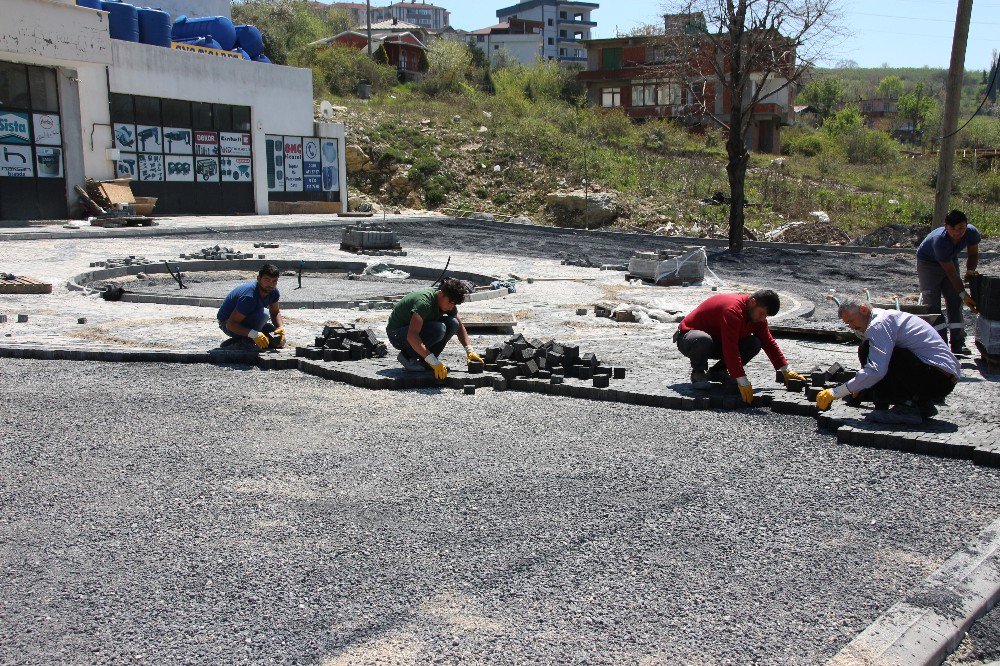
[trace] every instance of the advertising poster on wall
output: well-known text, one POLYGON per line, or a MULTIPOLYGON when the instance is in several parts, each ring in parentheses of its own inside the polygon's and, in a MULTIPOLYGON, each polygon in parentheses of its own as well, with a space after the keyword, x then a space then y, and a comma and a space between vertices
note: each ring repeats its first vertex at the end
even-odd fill
POLYGON ((316 138, 304 138, 302 142, 303 160, 304 191, 311 192, 317 192, 322 191, 322 171, 320 151, 320 140, 316 138))
POLYGON ((248 157, 221 157, 221 167, 222 181, 236 183, 248 183, 252 181, 252 159, 248 157))
POLYGON ((191 129, 163 127, 163 141, 166 148, 165 152, 169 154, 178 155, 193 155, 193 143, 192 136, 193 132, 191 129))
POLYGON ((162 130, 160 127, 139 125, 136 128, 136 140, 138 144, 138 151, 144 153, 163 153, 163 141, 162 130))
POLYGON ((36 145, 61 146, 61 125, 59 116, 54 114, 45 114, 35 113, 33 116, 33 121, 34 141, 36 145))
POLYGON ((138 175, 137 155, 133 153, 121 153, 119 158, 116 162, 116 177, 121 178, 128 178, 137 179, 138 175))
POLYGON ((136 138, 136 126, 130 124, 116 123, 114 126, 114 139, 115 147, 135 153, 137 147, 136 138))
POLYGON ((63 172, 62 147, 36 147, 35 151, 36 157, 36 173, 39 178, 63 178, 63 172))
POLYGON ((285 192, 299 192, 303 191, 303 165, 302 142, 301 137, 293 137, 285 136, 284 141, 285 175, 285 192))
POLYGON ((0 145, 0 177, 12 177, 16 178, 29 177, 33 177, 34 173, 31 146, 26 146, 0 145))
POLYGON ((195 157, 195 180, 198 182, 209 182, 216 183, 220 181, 220 174, 219 159, 215 157, 195 157))
POLYGON ((232 156, 251 157, 251 135, 244 133, 219 132, 220 155, 225 156, 232 156))
POLYGON ((165 157, 165 169, 166 181, 175 182, 194 182, 193 158, 169 155, 165 157))
POLYGON ((4 112, 0 112, 0 143, 9 144, 26 145, 30 144, 29 123, 29 117, 27 113, 4 112))
POLYGON ((268 191, 284 191, 284 173, 283 140, 281 136, 265 136, 265 156, 266 162, 268 191))
POLYGON ((219 156, 219 133, 212 131, 194 131, 194 141, 195 155, 206 156, 219 156))
POLYGON ((339 145, 337 139, 322 139, 321 143, 322 161, 322 187, 323 191, 339 191, 340 187, 339 178, 339 145))
POLYGON ((164 163, 162 155, 139 154, 138 159, 139 181, 164 181, 164 163))

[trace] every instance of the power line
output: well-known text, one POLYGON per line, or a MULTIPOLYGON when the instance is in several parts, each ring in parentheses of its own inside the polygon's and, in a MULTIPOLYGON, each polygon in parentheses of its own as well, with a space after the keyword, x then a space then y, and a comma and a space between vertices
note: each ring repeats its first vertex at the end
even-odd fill
MULTIPOLYGON (((878 34, 888 34, 911 37, 917 37, 952 40, 952 36, 943 34, 920 34, 908 32, 898 32, 882 30, 873 26, 869 31, 877 30, 878 34)), ((969 38, 969 42, 986 42, 995 44, 996 40, 994 39, 978 38, 969 38)), ((866 29, 862 28, 862 32, 866 29)))
MULTIPOLYGON (((950 19, 930 18, 907 16, 890 15, 870 13, 860 12, 852 12, 852 15, 856 15, 873 17, 888 18, 922 21, 927 21, 940 22, 954 24, 954 20, 950 19)), ((986 22, 976 21, 975 26, 988 25, 998 26, 1000 23, 996 22, 986 22)))

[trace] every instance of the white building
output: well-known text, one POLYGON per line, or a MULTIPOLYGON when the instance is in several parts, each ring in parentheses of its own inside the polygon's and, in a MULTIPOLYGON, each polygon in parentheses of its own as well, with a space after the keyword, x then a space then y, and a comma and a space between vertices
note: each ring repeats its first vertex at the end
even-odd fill
POLYGON ((530 65, 544 56, 542 29, 544 25, 540 22, 513 18, 506 22, 470 33, 469 39, 486 54, 491 65, 496 65, 500 58, 512 58, 525 65, 530 65))
POLYGON ((542 23, 542 59, 555 60, 566 63, 576 63, 584 65, 587 63, 587 51, 583 41, 591 39, 591 32, 598 24, 592 20, 591 13, 599 8, 599 4, 587 2, 567 2, 559 0, 529 0, 496 11, 496 15, 501 22, 510 22, 513 18, 542 23))
MULTIPOLYGON (((450 26, 450 12, 445 9, 429 3, 416 2, 416 0, 411 0, 407 2, 399 2, 386 6, 371 6, 370 10, 372 23, 394 20, 413 24, 430 31, 440 31, 450 26)), ((330 7, 348 11, 357 26, 364 27, 367 22, 368 7, 365 3, 343 2, 334 2, 330 7)))
MULTIPOLYGON (((334 201, 346 207, 346 173, 343 154, 344 126, 314 122, 311 71, 231 58, 226 52, 181 50, 110 39, 107 13, 74 5, 73 0, 4 0, 4 20, 0 27, 0 219, 57 219, 80 214, 74 185, 82 185, 87 177, 99 180, 130 176, 134 194, 158 197, 157 213, 269 213, 269 201, 334 201)), ((187 10, 197 9, 197 0, 184 0, 187 10)), ((216 0, 206 0, 205 9, 211 10, 216 0)))

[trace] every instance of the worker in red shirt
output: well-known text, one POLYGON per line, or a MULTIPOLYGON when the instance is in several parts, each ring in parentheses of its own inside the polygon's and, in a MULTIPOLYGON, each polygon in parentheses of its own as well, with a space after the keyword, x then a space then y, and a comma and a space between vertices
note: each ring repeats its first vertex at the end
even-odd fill
POLYGON ((682 319, 674 338, 680 352, 691 360, 693 388, 700 390, 708 389, 711 382, 724 382, 731 379, 736 381, 743 401, 751 405, 754 391, 743 366, 763 349, 775 368, 783 373, 784 378, 804 380, 802 376, 792 371, 768 328, 767 317, 776 315, 780 308, 780 298, 773 290, 766 289, 750 294, 721 294, 710 297, 682 319), (722 359, 709 369, 708 364, 709 359, 722 359))

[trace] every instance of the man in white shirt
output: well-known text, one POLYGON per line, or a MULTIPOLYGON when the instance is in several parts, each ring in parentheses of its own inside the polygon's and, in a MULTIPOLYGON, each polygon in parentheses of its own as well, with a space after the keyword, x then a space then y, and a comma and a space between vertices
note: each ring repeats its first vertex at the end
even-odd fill
POLYGON ((826 389, 817 396, 817 405, 822 410, 828 409, 833 400, 864 392, 874 401, 875 409, 869 417, 878 422, 900 424, 918 424, 938 413, 933 404, 941 401, 952 392, 961 375, 959 362, 946 343, 933 327, 921 318, 905 312, 872 308, 867 304, 848 300, 840 304, 838 314, 848 326, 864 336, 859 355, 864 366, 855 378, 832 389, 826 389), (907 406, 907 402, 915 403, 915 408, 907 406))

